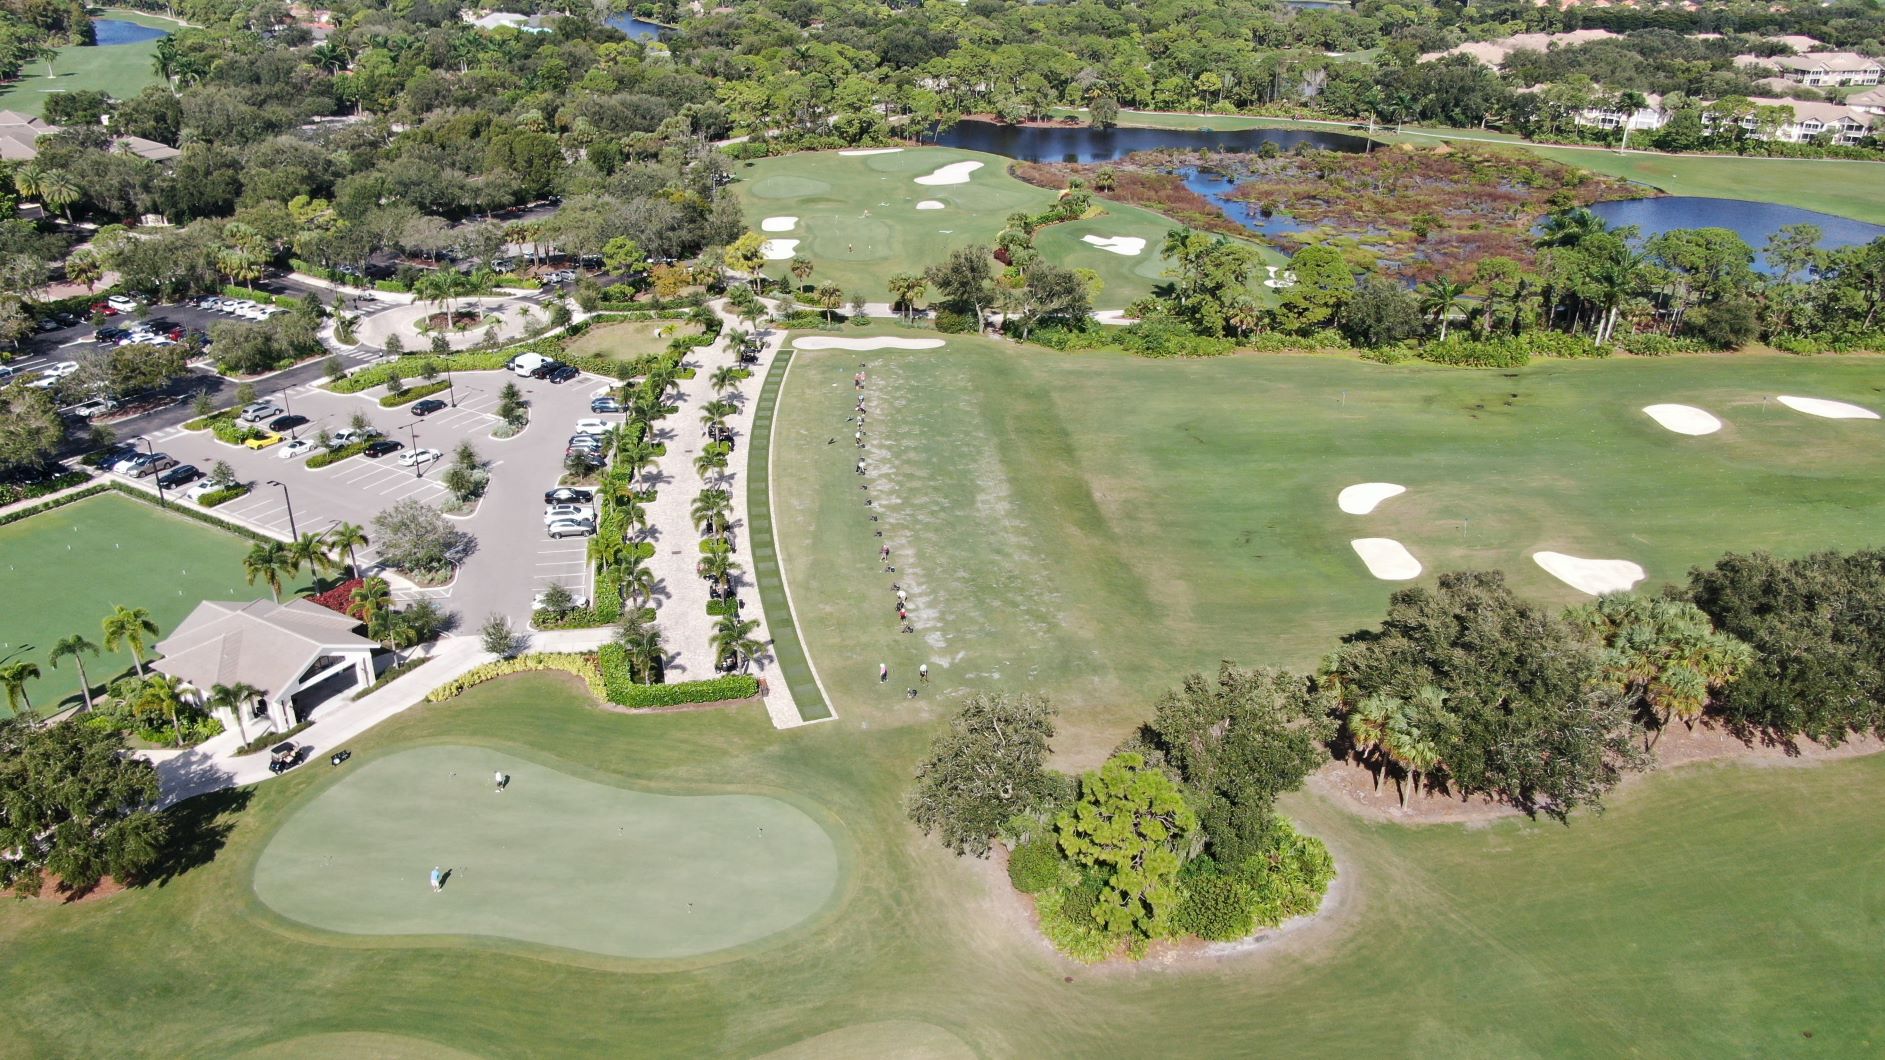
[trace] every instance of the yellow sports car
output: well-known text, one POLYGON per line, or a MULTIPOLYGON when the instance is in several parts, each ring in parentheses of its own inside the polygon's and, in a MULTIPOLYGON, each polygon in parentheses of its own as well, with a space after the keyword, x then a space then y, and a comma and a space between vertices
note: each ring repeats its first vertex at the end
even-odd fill
POLYGON ((261 450, 281 443, 284 439, 282 435, 270 432, 256 437, 249 438, 242 443, 245 447, 255 450, 261 450))

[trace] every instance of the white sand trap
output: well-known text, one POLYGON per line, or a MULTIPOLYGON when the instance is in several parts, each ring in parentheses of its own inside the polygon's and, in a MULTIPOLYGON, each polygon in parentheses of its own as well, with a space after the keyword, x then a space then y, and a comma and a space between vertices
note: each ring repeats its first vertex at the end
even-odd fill
POLYGON ((1091 313, 1094 320, 1104 325, 1122 326, 1137 323, 1139 318, 1129 316, 1125 310, 1115 309, 1096 310, 1091 313))
POLYGON ((760 249, 762 256, 767 260, 788 260, 794 257, 800 240, 796 239, 769 239, 764 241, 760 249))
POLYGON ((854 157, 878 155, 901 152, 904 148, 898 147, 889 147, 885 148, 857 149, 842 150, 837 153, 841 156, 854 157))
POLYGON ((1423 568, 1417 559, 1397 540, 1385 538, 1364 538, 1351 540, 1351 545, 1367 567, 1372 575, 1381 580, 1408 580, 1419 576, 1423 568))
POLYGON ((924 200, 917 203, 915 207, 918 210, 940 210, 946 208, 946 204, 937 200, 924 200))
POLYGON ((972 172, 983 167, 984 163, 977 161, 963 161, 944 165, 928 175, 914 178, 916 184, 928 186, 956 185, 968 183, 972 172))
POLYGON ((1723 427, 1721 421, 1710 413, 1695 407, 1678 404, 1656 404, 1644 407, 1642 411, 1651 417, 1657 424, 1670 431, 1686 435, 1697 436, 1715 433, 1723 427))
POLYGON ((1104 250, 1125 256, 1136 256, 1142 253, 1146 244, 1146 239, 1138 237, 1103 237, 1088 234, 1082 237, 1082 241, 1104 250))
POLYGON ((796 227, 800 219, 796 216, 770 216, 761 221, 761 230, 768 233, 785 232, 790 231, 796 227))
POLYGON ((1371 513, 1382 501, 1406 492, 1405 486, 1383 482, 1367 482, 1349 486, 1341 490, 1337 499, 1340 510, 1346 514, 1363 515, 1371 513))
POLYGON ((1533 554, 1534 561, 1548 573, 1580 591, 1594 596, 1612 592, 1627 591, 1647 577, 1642 567, 1632 561, 1612 559, 1588 559, 1550 551, 1541 551, 1533 554))
POLYGON ((809 336, 793 340, 794 349, 811 351, 834 349, 853 351, 870 351, 884 349, 917 350, 937 348, 944 345, 944 340, 933 338, 916 338, 882 337, 858 338, 823 336, 809 336))
POLYGON ((1880 418, 1879 414, 1860 406, 1837 401, 1781 395, 1776 399, 1783 405, 1798 412, 1821 417, 1839 419, 1865 419, 1876 420, 1880 418))

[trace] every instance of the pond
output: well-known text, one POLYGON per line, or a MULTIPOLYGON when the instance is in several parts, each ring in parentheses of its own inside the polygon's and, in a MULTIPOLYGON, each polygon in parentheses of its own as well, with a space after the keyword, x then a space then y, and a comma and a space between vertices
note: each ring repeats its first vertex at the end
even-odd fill
POLYGON ((1178 149, 1250 152, 1269 142, 1286 152, 1302 144, 1317 148, 1356 153, 1366 148, 1366 138, 1343 133, 1290 129, 1180 130, 1127 127, 1100 129, 1083 126, 1012 126, 966 119, 945 130, 935 142, 942 146, 993 153, 1023 161, 1086 163, 1112 161, 1131 153, 1162 149, 1178 149))
POLYGON ((628 14, 616 14, 607 19, 606 24, 623 32, 632 38, 644 40, 660 39, 668 32, 666 27, 628 14))
POLYGON ((1256 234, 1273 237, 1286 233, 1308 232, 1311 226, 1299 222, 1279 211, 1274 211, 1266 217, 1257 204, 1228 197, 1236 184, 1224 176, 1191 168, 1178 170, 1187 189, 1205 198, 1222 210, 1227 217, 1256 234))
POLYGON ((1612 201, 1595 204, 1590 209, 1612 227, 1636 225, 1646 238, 1672 230, 1712 227, 1732 229, 1757 252, 1756 268, 1767 271, 1769 266, 1759 252, 1770 236, 1786 225, 1808 223, 1822 228, 1821 249, 1832 249, 1863 244, 1885 235, 1885 226, 1779 204, 1689 196, 1668 196, 1653 198, 1612 201))
POLYGON ((168 36, 170 31, 121 19, 95 18, 93 22, 97 46, 122 45, 140 43, 168 36))

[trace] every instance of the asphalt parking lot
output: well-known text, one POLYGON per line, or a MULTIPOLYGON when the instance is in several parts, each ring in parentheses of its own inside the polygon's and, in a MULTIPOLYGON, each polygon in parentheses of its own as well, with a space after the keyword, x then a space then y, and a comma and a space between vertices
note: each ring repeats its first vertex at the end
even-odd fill
MULTIPOLYGON (((413 499, 436 505, 446 500, 440 478, 459 442, 470 441, 492 475, 481 504, 459 524, 478 539, 478 548, 451 586, 400 591, 401 598, 430 597, 459 614, 466 628, 473 628, 490 613, 506 614, 521 629, 536 592, 554 581, 589 596, 586 538, 551 541, 544 532, 542 494, 558 482, 571 425, 590 414, 589 398, 608 387, 609 381, 587 375, 560 385, 496 371, 454 375, 456 405, 419 418, 407 408, 382 409, 373 395, 339 395, 310 384, 262 395, 309 421, 291 432, 302 439, 346 428, 356 411, 403 449, 374 460, 360 455, 323 468, 307 468, 305 458, 282 459, 280 446, 255 451, 218 442, 208 433, 166 428, 150 436, 155 448, 206 472, 218 461, 226 461, 255 491, 216 509, 217 514, 281 535, 325 531, 343 520, 362 526, 372 536, 371 518, 398 500, 413 499), (499 420, 492 412, 504 383, 515 380, 531 407, 531 426, 514 438, 499 440, 489 437, 499 420), (398 465, 399 455, 416 445, 442 452, 443 459, 416 469, 398 465)), ((370 546, 361 560, 369 563, 375 554, 370 546)))

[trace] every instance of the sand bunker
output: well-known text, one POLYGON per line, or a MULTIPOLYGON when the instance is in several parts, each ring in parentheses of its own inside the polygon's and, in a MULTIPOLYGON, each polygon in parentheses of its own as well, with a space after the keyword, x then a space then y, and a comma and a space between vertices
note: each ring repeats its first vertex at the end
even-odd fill
POLYGON ((1419 576, 1423 568, 1417 559, 1397 540, 1385 538, 1364 538, 1351 540, 1351 546, 1368 568, 1372 575, 1381 580, 1408 580, 1419 576))
POLYGON ((800 240, 796 239, 767 239, 760 248, 763 257, 767 260, 788 260, 794 257, 800 240))
POLYGON ((1821 417, 1839 419, 1865 419, 1876 420, 1880 418, 1879 414, 1859 406, 1843 402, 1821 399, 1781 395, 1776 399, 1783 405, 1798 412, 1821 417))
POLYGON ((1405 487, 1398 484, 1382 482, 1367 482, 1349 486, 1341 490, 1337 499, 1340 510, 1347 514, 1362 515, 1371 513, 1380 502, 1406 492, 1405 487))
POLYGON ((1550 551, 1541 551, 1533 554, 1534 561, 1548 573, 1580 591, 1594 596, 1612 592, 1627 591, 1647 577, 1644 570, 1635 562, 1613 559, 1587 559, 1550 551))
POLYGON ((852 157, 877 155, 902 152, 903 148, 898 147, 889 147, 885 148, 857 149, 842 150, 837 153, 841 156, 852 157))
POLYGON ((763 219, 761 223, 761 231, 771 233, 790 231, 796 227, 800 218, 796 216, 776 216, 763 219))
POLYGON ((1122 326, 1137 323, 1139 318, 1129 316, 1125 310, 1114 309, 1096 310, 1091 314, 1094 320, 1104 325, 1122 326))
POLYGON ((924 200, 917 203, 915 207, 918 210, 940 210, 946 208, 946 204, 937 200, 924 200))
POLYGON ((861 338, 822 336, 808 336, 793 340, 794 349, 811 351, 834 349, 853 351, 868 351, 884 349, 917 350, 937 348, 944 345, 944 340, 932 338, 873 337, 861 338))
POLYGON ((1645 407, 1641 410, 1667 430, 1686 435, 1697 436, 1715 433, 1721 429, 1722 423, 1713 415, 1699 408, 1677 404, 1657 404, 1645 407))
POLYGON ((927 175, 914 178, 916 184, 928 186, 955 185, 968 183, 972 172, 983 167, 984 163, 977 161, 963 161, 947 164, 927 175))
POLYGON ((1138 237, 1106 237, 1091 235, 1084 235, 1082 241, 1107 251, 1125 256, 1136 256, 1142 253, 1146 244, 1146 239, 1138 237))

